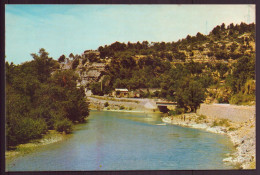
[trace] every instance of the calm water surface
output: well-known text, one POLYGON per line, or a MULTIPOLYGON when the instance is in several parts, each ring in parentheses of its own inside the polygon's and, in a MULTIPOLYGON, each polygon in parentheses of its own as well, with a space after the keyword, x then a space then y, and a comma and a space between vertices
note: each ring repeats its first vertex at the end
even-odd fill
POLYGON ((77 126, 71 137, 63 141, 45 146, 32 153, 17 158, 7 165, 7 171, 47 171, 92 170, 185 170, 208 169, 235 169, 231 165, 225 164, 221 161, 225 158, 227 153, 232 153, 234 149, 227 136, 210 133, 200 130, 171 125, 163 125, 160 118, 160 114, 131 113, 115 112, 91 111, 88 122, 77 126))

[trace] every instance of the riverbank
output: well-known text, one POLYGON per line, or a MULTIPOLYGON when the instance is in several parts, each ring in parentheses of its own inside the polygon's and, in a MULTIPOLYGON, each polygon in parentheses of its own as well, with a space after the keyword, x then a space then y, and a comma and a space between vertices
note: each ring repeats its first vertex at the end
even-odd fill
POLYGON ((5 156, 6 162, 7 163, 17 157, 22 156, 25 154, 27 154, 34 151, 42 146, 57 142, 61 141, 68 137, 68 135, 66 134, 60 133, 54 130, 49 130, 48 133, 43 136, 43 138, 33 140, 28 143, 22 144, 20 144, 5 152, 5 156))
POLYGON ((112 98, 107 97, 91 96, 93 97, 88 97, 90 103, 89 108, 89 109, 94 110, 101 110, 125 112, 143 112, 141 113, 148 112, 157 112, 159 111, 157 107, 156 103, 153 99, 143 98, 145 99, 137 98, 112 98))
POLYGON ((223 160, 224 162, 228 162, 240 167, 242 169, 255 169, 256 164, 255 163, 255 154, 256 156, 255 149, 255 116, 250 117, 247 121, 243 122, 237 122, 231 121, 227 119, 218 119, 202 115, 198 115, 194 113, 188 113, 188 114, 173 116, 166 116, 162 117, 162 121, 166 123, 188 127, 206 130, 206 131, 221 134, 225 134, 229 137, 236 148, 236 152, 231 155, 223 160))

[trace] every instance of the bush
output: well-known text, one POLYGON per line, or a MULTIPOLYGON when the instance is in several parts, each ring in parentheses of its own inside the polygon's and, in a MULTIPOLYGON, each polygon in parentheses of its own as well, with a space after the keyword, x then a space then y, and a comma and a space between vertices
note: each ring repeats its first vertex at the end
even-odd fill
POLYGON ((12 121, 8 124, 7 125, 7 134, 6 132, 7 138, 7 145, 10 146, 14 146, 21 143, 25 143, 33 139, 41 138, 42 136, 42 134, 46 133, 47 129, 47 126, 44 120, 42 119, 34 119, 27 117, 20 117, 11 119, 12 121))
POLYGON ((213 125, 212 123, 213 128, 215 126, 222 126, 229 127, 230 125, 230 124, 228 120, 229 119, 222 119, 218 120, 214 120, 213 125))
POLYGON ((236 94, 232 96, 229 102, 230 102, 230 104, 245 105, 249 104, 251 101, 255 101, 255 95, 253 94, 246 94, 238 93, 240 94, 236 94))
POLYGON ((120 110, 122 110, 126 108, 124 106, 120 106, 120 110))
POLYGON ((177 113, 175 114, 180 114, 184 113, 185 109, 183 108, 176 107, 175 112, 177 113))
POLYGON ((108 107, 109 105, 108 101, 107 103, 106 101, 104 104, 105 107, 108 107))
POLYGON ((57 120, 54 125, 55 130, 59 132, 71 133, 72 131, 72 122, 67 119, 63 119, 65 120, 60 121, 62 120, 57 120))
POLYGON ((168 113, 168 115, 173 115, 171 116, 177 115, 176 111, 172 110, 171 109, 168 113))
POLYGON ((229 131, 233 131, 237 130, 237 128, 231 127, 227 130, 229 131))

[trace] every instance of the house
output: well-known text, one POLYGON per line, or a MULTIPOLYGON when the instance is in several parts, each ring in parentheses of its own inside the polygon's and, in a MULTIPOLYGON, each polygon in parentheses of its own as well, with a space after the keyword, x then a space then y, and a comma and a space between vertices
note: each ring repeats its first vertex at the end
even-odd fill
POLYGON ((129 93, 128 89, 118 88, 116 88, 114 92, 113 91, 112 96, 116 97, 120 97, 118 98, 123 97, 129 97, 129 93))

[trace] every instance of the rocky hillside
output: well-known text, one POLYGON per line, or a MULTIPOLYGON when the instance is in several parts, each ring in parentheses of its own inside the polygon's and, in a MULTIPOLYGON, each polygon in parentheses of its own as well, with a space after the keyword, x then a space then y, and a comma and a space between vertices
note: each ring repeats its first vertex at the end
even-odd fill
MULTIPOLYGON (((198 32, 195 36, 188 36, 175 42, 150 42, 146 41, 134 43, 128 42, 127 44, 118 42, 113 43, 110 45, 101 46, 96 50, 87 50, 81 55, 76 55, 70 54, 68 59, 63 55, 58 59, 61 69, 73 69, 80 77, 78 84, 92 90, 97 95, 107 94, 117 88, 127 88, 133 90, 140 88, 162 88, 161 94, 156 94, 162 97, 173 101, 177 87, 170 88, 174 83, 173 77, 178 75, 175 71, 181 71, 183 75, 179 75, 179 77, 187 76, 186 72, 197 80, 199 77, 203 77, 204 87, 207 88, 207 97, 206 102, 229 102, 234 94, 242 93, 247 95, 243 101, 252 101, 253 97, 249 94, 254 94, 255 88, 254 68, 255 62, 255 24, 247 24, 243 23, 234 25, 233 23, 227 26, 224 24, 214 27, 209 35, 204 35, 198 32), (247 76, 240 75, 239 72, 249 72, 247 76), (243 64, 249 68, 242 67, 243 64), (237 82, 236 79, 243 79, 237 82)), ((234 103, 239 103, 237 99, 233 99, 234 103)))

